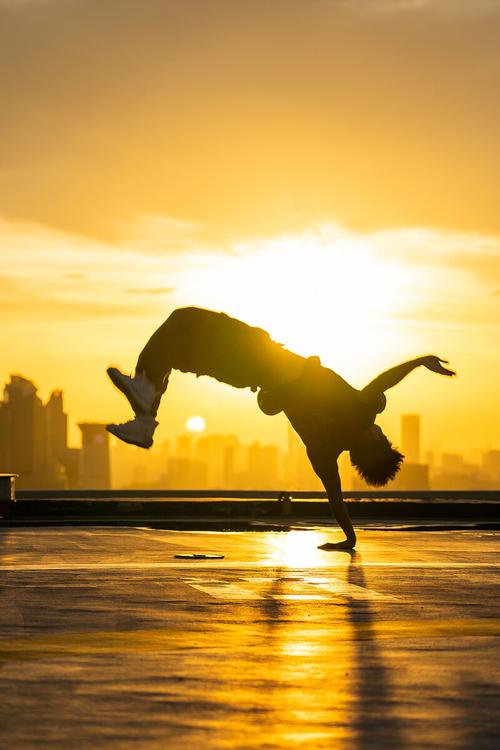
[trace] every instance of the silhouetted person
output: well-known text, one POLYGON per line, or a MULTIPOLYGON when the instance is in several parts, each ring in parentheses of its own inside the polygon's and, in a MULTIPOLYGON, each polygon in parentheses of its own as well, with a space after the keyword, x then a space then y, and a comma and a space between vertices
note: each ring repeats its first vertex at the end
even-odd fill
POLYGON ((130 377, 111 366, 107 371, 112 381, 127 398, 137 416, 124 424, 109 424, 107 430, 124 441, 144 448, 152 446, 158 407, 172 369, 210 376, 233 386, 258 391, 257 402, 264 414, 273 415, 283 411, 304 443, 313 468, 325 487, 333 514, 347 537, 343 542, 323 546, 338 549, 354 548, 356 538, 342 495, 337 460, 342 451, 347 450, 358 473, 371 485, 382 486, 396 475, 403 458, 374 422, 386 405, 385 391, 397 384, 420 364, 434 372, 449 376, 456 374, 442 365, 443 360, 431 354, 399 365, 381 374, 361 390, 355 389, 335 372, 322 366, 319 357, 305 358, 291 352, 272 340, 268 333, 220 313, 191 307, 175 310, 152 336, 139 356, 134 376, 130 377))

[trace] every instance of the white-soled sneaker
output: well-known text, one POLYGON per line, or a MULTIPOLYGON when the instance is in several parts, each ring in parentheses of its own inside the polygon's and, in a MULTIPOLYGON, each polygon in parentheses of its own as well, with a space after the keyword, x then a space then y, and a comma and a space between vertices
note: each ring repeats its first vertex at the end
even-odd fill
POLYGON ((150 448, 153 443, 153 435, 158 423, 151 415, 140 415, 134 419, 125 423, 119 424, 108 424, 106 427, 107 431, 126 443, 138 446, 146 449, 150 448))
POLYGON ((108 367, 107 373, 113 383, 126 397, 135 413, 138 415, 144 414, 149 415, 152 411, 159 393, 152 382, 142 373, 138 373, 133 377, 125 374, 115 367, 108 367))

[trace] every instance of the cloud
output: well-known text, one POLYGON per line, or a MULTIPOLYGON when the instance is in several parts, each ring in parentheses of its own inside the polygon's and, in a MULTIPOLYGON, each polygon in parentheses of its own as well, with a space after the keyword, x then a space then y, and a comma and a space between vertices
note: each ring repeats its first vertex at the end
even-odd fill
POLYGON ((329 220, 300 232, 215 244, 197 241, 204 231, 203 225, 160 216, 140 217, 128 241, 124 232, 122 243, 106 243, 52 230, 37 224, 0 222, 0 251, 3 263, 0 291, 2 317, 26 318, 34 309, 39 320, 125 318, 157 320, 176 307, 188 304, 224 309, 231 314, 249 315, 258 325, 266 325, 266 313, 257 321, 256 299, 279 299, 284 322, 291 316, 299 298, 322 314, 318 289, 344 300, 348 309, 350 296, 368 295, 360 316, 388 308, 384 316, 412 325, 495 325, 495 307, 500 291, 500 238, 470 233, 449 232, 423 227, 407 227, 360 233, 329 220), (162 237, 164 252, 157 253, 157 235, 162 237), (387 294, 392 299, 392 307, 381 304, 387 294), (365 278, 372 269, 373 279, 365 278))
POLYGON ((35 313, 38 320, 46 319, 50 321, 69 319, 158 315, 157 309, 161 306, 162 295, 175 293, 175 286, 160 283, 174 277, 178 263, 172 255, 157 256, 145 254, 135 247, 95 241, 91 239, 53 230, 38 224, 9 222, 0 219, 0 256, 2 260, 2 276, 0 280, 1 318, 12 315, 15 322, 35 313), (127 290, 135 290, 136 299, 132 300, 127 290))
POLYGON ((207 231, 202 223, 184 220, 165 215, 153 214, 140 214, 133 220, 115 225, 119 241, 125 243, 132 249, 150 255, 157 255, 188 252, 195 248, 199 250, 206 240, 207 231))
POLYGON ((500 282, 500 237, 469 232, 458 232, 422 227, 415 227, 384 230, 373 232, 366 235, 382 256, 400 260, 415 267, 434 269, 443 269, 449 272, 463 273, 489 284, 500 282))

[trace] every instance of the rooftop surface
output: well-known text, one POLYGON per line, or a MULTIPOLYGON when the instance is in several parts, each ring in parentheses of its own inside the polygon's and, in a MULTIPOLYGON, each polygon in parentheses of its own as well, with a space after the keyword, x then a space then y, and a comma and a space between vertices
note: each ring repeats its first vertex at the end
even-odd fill
POLYGON ((356 553, 319 551, 316 545, 339 537, 327 527, 311 526, 284 532, 185 532, 133 527, 57 527, 0 529, 0 573, 2 605, 0 609, 0 738, 7 748, 142 748, 249 748, 386 748, 493 749, 500 745, 500 675, 497 667, 500 642, 500 604, 498 598, 500 532, 490 531, 359 531, 356 553), (184 560, 173 557, 179 553, 220 553, 223 560, 184 560))

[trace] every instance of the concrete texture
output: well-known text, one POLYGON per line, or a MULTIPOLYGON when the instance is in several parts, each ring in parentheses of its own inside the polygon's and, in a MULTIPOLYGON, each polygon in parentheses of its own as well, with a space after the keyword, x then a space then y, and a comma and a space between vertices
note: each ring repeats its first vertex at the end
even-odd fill
POLYGON ((497 749, 500 743, 498 652, 500 643, 500 607, 498 594, 500 533, 484 531, 444 532, 360 531, 357 553, 323 552, 316 547, 336 534, 320 527, 286 532, 238 533, 177 532, 143 528, 4 528, 0 533, 0 743, 7 748, 124 748, 239 748, 381 748, 497 749), (219 562, 175 560, 179 552, 222 552, 226 557, 219 562))

